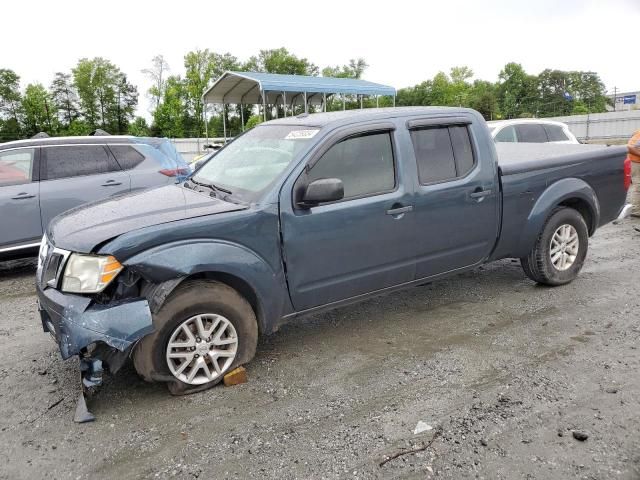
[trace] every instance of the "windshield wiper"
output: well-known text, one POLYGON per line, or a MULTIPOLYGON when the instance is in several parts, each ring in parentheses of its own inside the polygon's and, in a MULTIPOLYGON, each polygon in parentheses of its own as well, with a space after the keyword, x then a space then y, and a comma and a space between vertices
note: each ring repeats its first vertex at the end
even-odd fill
POLYGON ((230 194, 232 194, 232 191, 214 184, 210 182, 202 182, 196 181, 192 178, 188 180, 188 181, 200 186, 207 187, 215 191, 219 191, 223 193, 230 194))

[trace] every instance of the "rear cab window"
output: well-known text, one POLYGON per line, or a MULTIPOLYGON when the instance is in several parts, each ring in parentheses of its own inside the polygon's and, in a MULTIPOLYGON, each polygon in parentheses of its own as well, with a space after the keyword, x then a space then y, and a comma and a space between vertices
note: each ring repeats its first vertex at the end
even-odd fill
POLYGON ((474 167, 476 162, 467 125, 449 125, 412 128, 410 132, 418 169, 419 182, 423 185, 438 183, 452 180, 466 176, 474 167))
POLYGON ((547 135, 549 142, 568 141, 569 139, 564 131, 563 127, 558 125, 544 124, 543 127, 547 135))
POLYGON ((544 143, 548 141, 547 135, 542 125, 533 123, 528 123, 524 124, 520 124, 515 126, 518 142, 529 143, 544 143))
POLYGON ((22 148, 3 151, 0 151, 0 186, 11 185, 17 185, 29 183, 34 180, 35 148, 22 148))
POLYGON ((44 179, 49 180, 59 179, 98 174, 121 170, 119 166, 103 145, 80 145, 56 146, 50 146, 42 147, 42 155, 44 171, 44 179))

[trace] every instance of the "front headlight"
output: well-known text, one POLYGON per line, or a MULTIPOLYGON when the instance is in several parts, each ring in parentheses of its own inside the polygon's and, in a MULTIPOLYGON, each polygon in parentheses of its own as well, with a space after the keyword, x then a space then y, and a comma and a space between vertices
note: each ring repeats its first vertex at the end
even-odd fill
POLYGON ((98 293, 104 290, 123 268, 121 264, 112 256, 102 256, 73 253, 70 256, 65 267, 62 284, 62 291, 70 293, 98 293))

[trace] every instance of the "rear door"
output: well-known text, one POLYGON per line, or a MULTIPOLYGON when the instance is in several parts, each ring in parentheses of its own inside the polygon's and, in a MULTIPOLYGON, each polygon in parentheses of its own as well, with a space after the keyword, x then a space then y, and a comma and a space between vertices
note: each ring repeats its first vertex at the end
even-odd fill
POLYGON ((498 207, 499 195, 496 176, 496 168, 488 155, 479 155, 476 141, 472 133, 471 122, 464 118, 454 119, 417 119, 409 122, 408 126, 418 171, 415 201, 416 238, 414 242, 416 253, 416 280, 474 265, 488 257, 495 244, 498 228, 498 207))
POLYGON ((42 224, 45 229, 51 219, 62 212, 86 203, 104 199, 121 193, 130 191, 130 180, 128 175, 122 170, 104 145, 86 145, 43 146, 41 150, 42 161, 41 166, 40 201, 42 224))
POLYGON ((38 147, 20 148, 0 151, 0 213, 0 251, 17 245, 35 243, 42 235, 42 230, 39 207, 38 174, 37 161, 38 147))

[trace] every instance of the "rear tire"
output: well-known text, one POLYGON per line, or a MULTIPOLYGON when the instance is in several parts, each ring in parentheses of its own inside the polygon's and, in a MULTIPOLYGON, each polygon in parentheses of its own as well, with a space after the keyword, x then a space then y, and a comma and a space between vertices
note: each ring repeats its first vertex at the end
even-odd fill
POLYGON ((133 353, 133 362, 138 374, 147 381, 166 380, 170 392, 175 395, 184 395, 208 389, 220 382, 226 373, 251 360, 255 356, 258 334, 256 316, 250 304, 234 289, 219 282, 204 280, 183 282, 173 291, 154 318, 155 332, 143 338, 136 346, 133 353))
POLYGON ((575 279, 583 266, 588 250, 588 229, 584 219, 578 211, 567 207, 559 207, 553 211, 547 220, 533 247, 528 255, 520 259, 523 270, 528 277, 540 284, 552 286, 567 284, 575 279))

